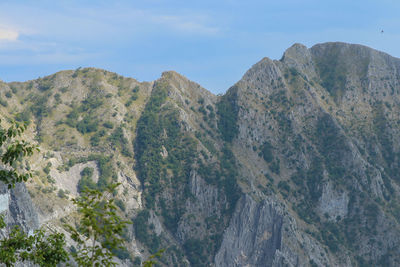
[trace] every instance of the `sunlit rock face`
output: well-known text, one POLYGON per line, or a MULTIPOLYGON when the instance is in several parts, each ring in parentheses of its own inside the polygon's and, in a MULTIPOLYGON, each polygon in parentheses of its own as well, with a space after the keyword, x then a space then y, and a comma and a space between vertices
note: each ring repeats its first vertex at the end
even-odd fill
POLYGON ((24 184, 16 184, 14 188, 10 189, 2 183, 0 185, 0 213, 4 215, 5 221, 10 228, 13 225, 19 225, 22 229, 28 233, 31 233, 39 227, 38 217, 35 209, 33 205, 29 194, 24 184))

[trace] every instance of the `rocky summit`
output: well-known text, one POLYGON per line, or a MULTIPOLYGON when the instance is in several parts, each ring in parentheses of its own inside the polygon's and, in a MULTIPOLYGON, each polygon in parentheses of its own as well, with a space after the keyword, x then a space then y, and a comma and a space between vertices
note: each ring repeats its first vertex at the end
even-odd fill
POLYGON ((7 212, 7 224, 20 224, 27 232, 43 226, 63 232, 63 223, 73 224, 76 219, 76 209, 70 200, 78 195, 85 186, 96 188, 115 182, 122 183, 115 195, 120 215, 132 223, 125 232, 126 248, 116 252, 121 266, 139 266, 142 260, 161 249, 166 249, 158 263, 162 266, 400 266, 400 59, 364 46, 337 42, 318 44, 310 48, 296 43, 286 51, 280 60, 263 59, 246 72, 242 78, 223 95, 215 95, 193 82, 173 71, 164 72, 160 79, 152 82, 142 82, 99 69, 89 68, 65 71, 27 82, 0 83, 0 113, 4 124, 7 120, 30 121, 24 138, 39 145, 41 150, 26 162, 26 167, 34 172, 33 179, 10 190, 0 185, 0 212, 7 212))

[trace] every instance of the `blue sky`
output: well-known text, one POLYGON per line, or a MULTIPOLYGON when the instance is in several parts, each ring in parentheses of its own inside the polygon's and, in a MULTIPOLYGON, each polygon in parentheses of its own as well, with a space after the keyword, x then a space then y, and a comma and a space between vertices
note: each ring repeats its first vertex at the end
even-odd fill
POLYGON ((279 59, 285 50, 294 43, 302 43, 309 47, 317 43, 332 41, 339 41, 363 44, 388 53, 400 58, 400 1, 379 0, 373 1, 323 0, 268 0, 260 1, 214 0, 192 1, 188 0, 96 1, 83 0, 79 1, 27 1, 15 1, 0 0, 0 79, 7 81, 23 81, 51 74, 60 70, 82 67, 98 67, 143 81, 156 80, 164 70, 175 70, 215 93, 222 93, 239 80, 247 69, 264 57, 279 59))

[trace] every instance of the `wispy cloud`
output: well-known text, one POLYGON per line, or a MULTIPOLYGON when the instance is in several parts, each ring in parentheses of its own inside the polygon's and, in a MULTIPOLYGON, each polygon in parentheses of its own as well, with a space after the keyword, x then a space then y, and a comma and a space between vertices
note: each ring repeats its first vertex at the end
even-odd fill
POLYGON ((18 40, 19 35, 20 35, 18 31, 14 29, 13 29, 3 26, 0 25, 0 41, 14 41, 18 40))
POLYGON ((96 7, 82 7, 70 6, 62 10, 58 9, 50 10, 42 8, 29 6, 19 6, 12 8, 0 5, 0 40, 17 41, 32 44, 32 40, 42 40, 42 43, 54 42, 70 44, 76 42, 80 44, 93 42, 112 43, 126 40, 126 38, 133 39, 151 38, 166 33, 183 37, 188 36, 208 36, 213 37, 222 31, 214 17, 207 14, 191 10, 160 10, 149 8, 140 8, 120 6, 96 7), (15 25, 15 27, 1 27, 4 25, 15 25))
POLYGON ((71 13, 73 18, 77 13, 81 17, 85 17, 89 24, 103 25, 97 28, 112 32, 122 32, 126 34, 141 36, 157 34, 166 32, 183 35, 188 34, 205 35, 214 35, 222 30, 217 26, 214 18, 200 12, 189 10, 163 10, 116 6, 116 7, 81 8, 80 10, 75 10, 71 13))
POLYGON ((221 30, 217 27, 207 25, 205 17, 193 17, 178 15, 152 15, 150 22, 162 25, 167 27, 171 29, 182 33, 195 34, 208 35, 212 35, 216 34, 221 30))
POLYGON ((2 63, 0 65, 15 66, 21 65, 28 66, 35 66, 47 64, 84 64, 85 62, 89 62, 100 55, 93 53, 84 53, 74 54, 66 52, 54 51, 48 51, 50 52, 38 53, 33 55, 29 55, 27 60, 26 55, 16 54, 0 54, 0 60, 2 63))

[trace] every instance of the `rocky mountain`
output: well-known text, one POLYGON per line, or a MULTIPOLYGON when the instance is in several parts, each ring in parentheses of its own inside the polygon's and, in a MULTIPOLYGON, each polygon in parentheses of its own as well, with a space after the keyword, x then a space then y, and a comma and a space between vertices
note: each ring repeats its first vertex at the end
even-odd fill
POLYGON ((8 213, 9 224, 23 224, 28 231, 42 225, 62 231, 62 222, 73 223, 76 218, 75 209, 69 199, 78 195, 84 186, 98 188, 117 181, 122 183, 115 197, 122 216, 134 222, 126 231, 127 248, 117 252, 121 265, 136 266, 144 258, 162 248, 166 249, 159 266, 400 266, 400 220, 400 60, 365 46, 341 43, 323 43, 309 48, 297 43, 288 49, 280 60, 263 59, 246 72, 243 77, 223 95, 215 96, 199 85, 172 71, 163 73, 160 79, 153 82, 141 82, 102 70, 89 68, 66 71, 28 82, 0 83, 0 113, 3 118, 30 122, 26 138, 39 144, 41 149, 26 165, 35 172, 33 180, 11 192, 2 187, 0 197, 0 210, 8 213), (34 207, 25 204, 31 198, 34 207))

